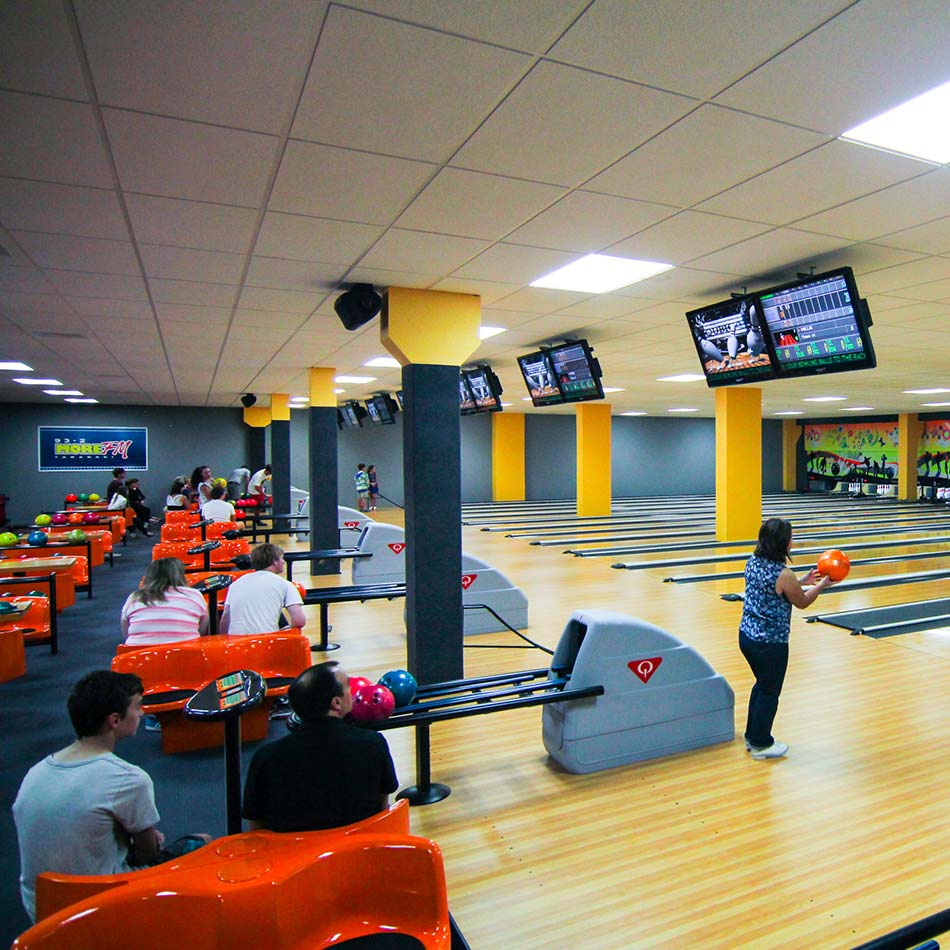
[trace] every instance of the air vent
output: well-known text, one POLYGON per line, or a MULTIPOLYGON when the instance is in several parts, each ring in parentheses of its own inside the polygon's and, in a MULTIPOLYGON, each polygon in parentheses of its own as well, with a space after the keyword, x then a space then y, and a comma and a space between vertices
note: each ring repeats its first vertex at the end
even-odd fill
POLYGON ((81 339, 86 339, 85 335, 77 332, 59 331, 38 331, 30 331, 34 337, 61 339, 70 339, 74 340, 81 339))

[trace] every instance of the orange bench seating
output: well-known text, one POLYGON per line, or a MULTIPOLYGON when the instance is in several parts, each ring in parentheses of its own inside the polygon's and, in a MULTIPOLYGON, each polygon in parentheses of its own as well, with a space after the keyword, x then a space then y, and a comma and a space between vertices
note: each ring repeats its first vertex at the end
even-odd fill
MULTIPOLYGON (((15 559, 0 559, 0 591, 5 591, 2 585, 4 577, 39 575, 56 573, 56 594, 55 605, 58 613, 76 603, 75 591, 78 583, 88 583, 88 569, 83 565, 65 565, 53 557, 48 565, 36 566, 36 561, 29 567, 21 566, 15 559), (84 581, 77 581, 76 574, 86 577, 84 581)), ((35 588, 48 596, 50 595, 50 585, 48 581, 36 581, 35 588)), ((82 558, 83 563, 87 559, 82 558)))
POLYGON ((165 512, 165 524, 187 524, 200 520, 200 515, 196 506, 187 510, 174 510, 165 512))
MULTIPOLYGON (((89 539, 101 541, 104 553, 108 554, 113 551, 115 538, 111 529, 104 527, 87 528, 79 524, 78 527, 84 531, 89 539)), ((78 526, 68 524, 66 525, 48 525, 43 529, 57 541, 60 535, 66 535, 78 526)))
POLYGON ((0 614, 0 632, 15 629, 21 632, 25 640, 40 640, 45 642, 51 635, 51 622, 49 598, 45 596, 16 595, 0 598, 18 606, 29 604, 28 609, 14 618, 4 614, 0 614))
POLYGON ((25 674, 26 670, 26 660, 23 633, 18 629, 6 627, 0 629, 0 683, 9 681, 25 674))
POLYGON ((240 669, 256 670, 265 680, 277 678, 289 680, 282 685, 269 685, 265 702, 241 716, 242 741, 257 741, 267 736, 269 710, 275 697, 286 694, 290 681, 311 665, 310 642, 296 627, 284 631, 248 636, 207 636, 184 642, 131 648, 120 643, 112 663, 112 669, 117 672, 134 673, 141 678, 145 691, 146 712, 156 715, 161 723, 163 751, 170 754, 224 745, 224 724, 219 722, 199 722, 185 718, 181 711, 191 695, 211 680, 223 674, 240 669), (149 702, 153 696, 161 701, 149 702))
POLYGON ((435 842, 409 834, 408 808, 402 800, 389 809, 356 824, 324 831, 284 834, 261 831, 223 837, 175 861, 144 870, 112 876, 84 877, 43 873, 37 879, 37 924, 19 937, 13 950, 126 950, 131 934, 145 939, 150 950, 181 950, 186 947, 223 948, 265 947, 269 950, 345 950, 348 941, 381 933, 414 936, 427 950, 450 950, 451 930, 441 850, 435 842))
MULTIPOLYGON (((152 552, 152 560, 168 557, 176 557, 184 563, 186 570, 204 570, 204 554, 187 554, 188 550, 201 543, 199 539, 187 541, 161 541, 154 545, 152 552)), ((211 566, 220 565, 225 568, 232 567, 231 559, 240 554, 249 554, 250 547, 246 539, 241 538, 233 540, 221 539, 220 546, 216 549, 211 551, 211 566)))
MULTIPOLYGON (((192 543, 201 543, 201 528, 193 527, 191 523, 180 522, 178 523, 165 523, 161 529, 161 542, 184 541, 192 541, 192 543)), ((205 539, 210 540, 221 539, 226 531, 240 530, 240 526, 233 522, 216 522, 205 526, 205 539)))

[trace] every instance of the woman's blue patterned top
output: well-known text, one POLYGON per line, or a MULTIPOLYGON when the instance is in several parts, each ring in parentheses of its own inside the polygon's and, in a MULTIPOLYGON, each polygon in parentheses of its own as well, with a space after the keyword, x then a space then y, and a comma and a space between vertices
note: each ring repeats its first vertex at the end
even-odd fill
POLYGON ((745 598, 739 631, 752 639, 765 642, 787 643, 789 639, 791 604, 784 596, 776 593, 775 586, 780 573, 787 566, 784 562, 769 560, 752 555, 745 566, 745 598))

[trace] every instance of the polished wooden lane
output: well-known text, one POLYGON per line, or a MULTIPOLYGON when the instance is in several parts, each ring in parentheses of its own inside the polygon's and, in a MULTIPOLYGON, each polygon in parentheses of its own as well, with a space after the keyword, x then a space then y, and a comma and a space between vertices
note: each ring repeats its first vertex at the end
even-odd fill
MULTIPOLYGON (((670 570, 614 571, 605 560, 578 558, 464 527, 463 548, 496 566, 526 591, 530 604, 530 636, 552 648, 573 609, 591 607, 619 610, 649 620, 694 646, 736 689, 737 741, 671 757, 583 776, 566 774, 548 760, 542 744, 539 709, 529 709, 437 724, 432 729, 432 778, 452 786, 448 800, 412 811, 412 830, 437 840, 444 850, 452 910, 473 948, 791 948, 848 947, 950 905, 950 628, 875 640, 793 616, 791 662, 774 733, 792 747, 787 759, 760 763, 747 757, 741 737, 751 676, 735 644, 740 605, 721 601, 722 591, 742 589, 735 579, 691 585, 663 584, 670 570)), ((374 677, 406 663, 403 601, 335 606, 333 637, 343 648, 329 655, 355 673, 374 677)), ((821 597, 810 613, 950 595, 950 581, 865 590, 821 597)), ((468 676, 548 665, 540 651, 468 649, 465 661, 468 676)), ((411 729, 387 732, 403 786, 414 783, 415 765, 411 729)), ((467 639, 478 644, 516 644, 513 636, 496 634, 467 639)), ((350 583, 347 569, 340 578, 313 578, 313 585, 350 583)), ((398 513, 378 511, 380 519, 398 521, 398 513)), ((899 570, 893 563, 868 572, 899 570)))

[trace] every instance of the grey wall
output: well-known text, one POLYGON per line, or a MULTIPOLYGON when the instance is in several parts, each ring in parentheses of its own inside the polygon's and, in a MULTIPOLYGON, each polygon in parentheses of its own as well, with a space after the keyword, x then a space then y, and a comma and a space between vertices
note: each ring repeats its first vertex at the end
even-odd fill
POLYGON ((461 417, 461 463, 462 467, 461 488, 461 500, 463 504, 491 500, 492 496, 492 448, 491 419, 488 414, 475 414, 461 417))
POLYGON ((217 408, 122 406, 64 406, 40 404, 6 404, 3 408, 3 450, 0 454, 0 492, 8 494, 7 515, 16 525, 28 522, 41 511, 61 509, 65 494, 71 492, 104 493, 111 478, 111 471, 52 473, 38 473, 37 427, 41 425, 85 426, 144 426, 148 428, 148 471, 135 473, 153 510, 160 511, 173 478, 180 474, 189 474, 199 464, 210 465, 215 475, 227 476, 233 468, 254 462, 249 457, 248 428, 239 409, 217 408))

